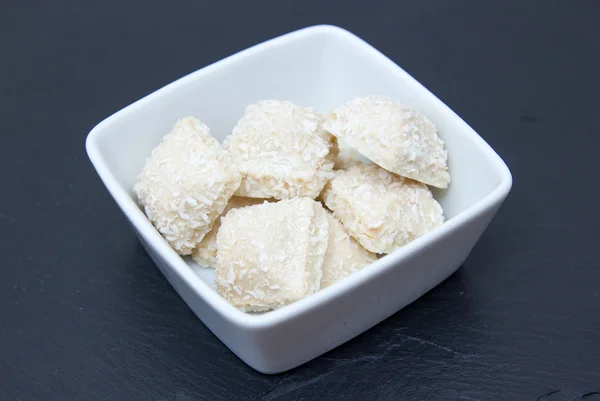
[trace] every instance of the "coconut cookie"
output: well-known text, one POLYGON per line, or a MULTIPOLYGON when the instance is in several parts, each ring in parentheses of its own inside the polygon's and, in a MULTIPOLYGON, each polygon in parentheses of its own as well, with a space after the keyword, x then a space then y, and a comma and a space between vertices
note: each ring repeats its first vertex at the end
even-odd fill
POLYGON ((299 196, 316 198, 327 181, 332 177, 333 164, 331 151, 335 151, 335 138, 322 129, 322 117, 311 108, 304 108, 287 101, 266 100, 247 107, 244 115, 233 129, 232 134, 225 139, 223 145, 230 153, 239 167, 243 177, 242 182, 236 194, 240 196, 259 198, 287 199, 299 196))
POLYGON ((263 199, 232 196, 227 206, 220 217, 215 222, 211 230, 204 237, 194 250, 192 254, 192 259, 201 266, 214 268, 216 263, 217 245, 216 240, 219 229, 221 225, 221 218, 226 215, 229 210, 249 206, 260 204, 267 201, 263 199))
POLYGON ((426 185, 391 173, 375 165, 356 165, 347 170, 337 170, 335 176, 326 186, 321 196, 325 204, 343 224, 347 231, 366 249, 375 253, 389 253, 425 233, 442 224, 444 220, 442 209, 426 185))
POLYGON ((337 108, 333 109, 324 123, 324 128, 333 135, 344 140, 363 155, 387 170, 435 187, 447 188, 451 180, 447 165, 447 152, 442 141, 438 136, 436 127, 421 113, 409 109, 386 96, 373 95, 354 99, 337 108))
POLYGON ((217 140, 210 135, 210 129, 201 121, 193 117, 187 117, 177 121, 171 131, 153 151, 151 156, 147 159, 134 187, 139 202, 149 219, 177 253, 181 255, 188 255, 209 231, 226 206, 230 198, 240 185, 241 176, 228 155, 221 147, 217 140))
POLYGON ((350 236, 340 221, 326 210, 329 227, 329 237, 327 251, 323 266, 323 272, 320 284, 322 289, 336 282, 357 271, 363 267, 377 260, 377 256, 366 250, 355 240, 350 236))
POLYGON ((218 292, 232 304, 245 311, 264 311, 282 306, 298 300, 317 291, 320 287, 324 259, 328 244, 328 223, 325 210, 318 202, 306 197, 298 197, 293 199, 230 210, 222 220, 217 236, 216 286, 218 292))

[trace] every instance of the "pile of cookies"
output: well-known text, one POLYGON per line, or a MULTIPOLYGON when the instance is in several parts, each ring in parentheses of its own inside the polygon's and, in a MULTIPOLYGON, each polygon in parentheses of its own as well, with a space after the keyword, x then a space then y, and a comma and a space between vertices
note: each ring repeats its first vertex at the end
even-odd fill
POLYGON ((311 108, 299 106, 287 101, 267 100, 248 106, 244 114, 222 145, 211 135, 209 127, 195 117, 180 119, 147 159, 134 187, 139 202, 150 221, 178 254, 191 256, 200 266, 216 268, 216 290, 233 305, 245 311, 266 311, 291 303, 332 284, 376 260, 379 255, 389 253, 442 224, 444 220, 443 212, 427 185, 445 189, 451 183, 447 165, 447 153, 434 125, 420 113, 409 109, 386 96, 374 95, 354 99, 335 109, 325 118, 311 108))

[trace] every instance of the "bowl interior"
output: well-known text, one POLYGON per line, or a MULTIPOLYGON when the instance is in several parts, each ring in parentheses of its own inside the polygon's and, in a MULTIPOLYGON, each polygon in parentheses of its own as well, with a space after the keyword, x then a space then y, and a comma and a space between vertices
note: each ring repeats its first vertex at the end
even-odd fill
MULTIPOLYGON (((502 181, 502 174, 488 147, 468 125, 419 83, 377 51, 353 35, 341 29, 329 27, 317 27, 296 32, 259 45, 189 75, 142 99, 106 120, 95 129, 93 141, 108 171, 127 195, 134 200, 133 184, 146 159, 177 119, 189 115, 195 116, 207 123, 215 137, 221 141, 229 134, 248 104, 267 99, 290 100, 302 106, 311 106, 323 113, 354 97, 373 93, 386 94, 423 113, 435 124, 449 151, 449 166, 453 181, 447 190, 436 190, 435 195, 442 206, 448 221, 475 204, 491 192, 502 181)), ((214 273, 211 269, 202 269, 186 257, 186 261, 213 289, 214 273)))

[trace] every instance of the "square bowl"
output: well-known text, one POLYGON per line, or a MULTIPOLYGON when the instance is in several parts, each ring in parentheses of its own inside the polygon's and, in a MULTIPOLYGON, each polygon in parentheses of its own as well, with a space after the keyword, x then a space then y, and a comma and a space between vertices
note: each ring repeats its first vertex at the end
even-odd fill
POLYGON ((350 32, 334 26, 320 25, 299 30, 259 44, 192 73, 131 104, 98 124, 87 136, 86 147, 90 159, 108 190, 127 218, 153 260, 182 298, 204 324, 240 358, 253 368, 264 373, 276 373, 291 369, 312 359, 347 341, 383 320, 418 298, 456 271, 466 258, 510 191, 513 177, 503 161, 483 139, 449 108, 407 73, 378 51, 350 32), (193 115, 207 123, 216 139, 222 140, 229 134, 248 104, 267 99, 289 100, 302 106, 311 106, 323 113, 354 97, 374 93, 385 94, 426 115, 436 126, 449 151, 449 168, 453 179, 449 189, 434 193, 444 210, 446 221, 443 225, 337 283, 290 305, 262 314, 243 313, 231 305, 215 291, 214 270, 201 268, 189 259, 178 256, 152 225, 138 206, 132 187, 146 159, 179 117, 193 115))

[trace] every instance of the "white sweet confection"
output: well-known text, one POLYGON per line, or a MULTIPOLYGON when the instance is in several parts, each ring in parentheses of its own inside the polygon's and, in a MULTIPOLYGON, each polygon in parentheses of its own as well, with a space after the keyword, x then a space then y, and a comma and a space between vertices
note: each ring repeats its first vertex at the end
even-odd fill
POLYGON ((153 151, 151 156, 147 159, 134 187, 139 202, 149 219, 177 253, 181 255, 188 255, 211 229, 215 221, 222 213, 230 198, 240 185, 241 177, 228 155, 211 135, 208 127, 201 121, 193 117, 186 117, 176 122, 172 130, 153 151))
POLYGON ((230 210, 221 221, 221 227, 217 235, 217 246, 216 281, 217 291, 233 305, 245 311, 263 311, 289 304, 317 291, 320 287, 322 268, 328 244, 328 224, 325 209, 317 202, 305 196, 291 199, 230 210))
POLYGON ((366 250, 355 240, 351 237, 343 226, 341 222, 328 211, 326 210, 329 227, 329 238, 327 250, 322 270, 323 272, 320 284, 322 289, 340 280, 377 260, 377 256, 366 250))
POLYGON ((227 206, 220 217, 215 222, 210 232, 208 232, 194 250, 192 254, 192 259, 201 266, 214 268, 216 264, 217 244, 216 242, 217 234, 221 225, 221 218, 226 215, 229 210, 237 208, 259 204, 263 203, 266 200, 262 199, 233 196, 232 195, 227 206))
POLYGON ((294 302, 331 285, 376 261, 379 254, 390 253, 444 223, 443 210, 426 185, 447 188, 451 180, 447 165, 447 152, 435 126, 424 116, 385 96, 373 95, 354 99, 331 111, 326 120, 311 108, 298 106, 288 101, 266 100, 247 106, 245 113, 221 146, 204 123, 193 116, 180 119, 148 158, 133 187, 138 201, 150 221, 179 255, 190 255, 202 267, 215 267, 216 291, 235 307, 248 312, 268 311, 294 302), (329 210, 316 201, 317 196, 329 210))
POLYGON ((232 134, 225 139, 223 145, 230 153, 241 171, 243 179, 236 195, 241 196, 260 198, 289 199, 298 196, 316 198, 325 184, 332 176, 333 158, 336 147, 334 137, 322 129, 322 117, 311 108, 304 108, 287 101, 265 100, 247 107, 244 115, 233 129, 232 134))
POLYGON ((409 109, 386 96, 372 95, 353 99, 338 108, 333 109, 324 123, 324 127, 327 131, 346 142, 366 157, 391 172, 440 188, 447 188, 450 182, 450 176, 447 165, 447 152, 442 141, 439 137, 435 126, 421 113, 409 109))
POLYGON ((425 233, 442 224, 444 220, 442 209, 426 185, 391 173, 375 165, 361 165, 354 166, 347 170, 337 170, 335 176, 326 186, 321 196, 325 204, 343 224, 347 231, 367 250, 377 253, 389 253, 425 233))

